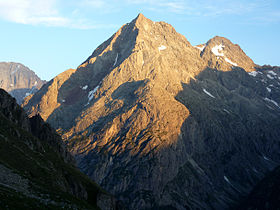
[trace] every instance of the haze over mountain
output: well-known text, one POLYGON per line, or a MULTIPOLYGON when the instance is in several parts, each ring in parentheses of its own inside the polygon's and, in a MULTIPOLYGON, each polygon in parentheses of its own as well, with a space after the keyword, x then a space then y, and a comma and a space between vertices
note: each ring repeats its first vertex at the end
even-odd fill
POLYGON ((34 72, 27 67, 19 63, 9 62, 0 62, 0 88, 4 89, 8 92, 14 97, 15 97, 18 103, 21 104, 24 98, 29 95, 35 93, 45 82, 40 79, 34 72))
POLYGON ((60 132, 70 151, 76 158, 80 169, 107 190, 117 196, 131 209, 165 208, 169 209, 225 209, 239 202, 241 196, 247 195, 264 174, 275 167, 280 161, 279 151, 280 119, 279 68, 267 66, 262 67, 255 64, 242 50, 239 46, 222 37, 214 37, 205 44, 193 46, 169 24, 162 22, 153 22, 140 14, 133 21, 122 26, 113 36, 98 47, 89 58, 76 69, 67 70, 50 81, 33 96, 28 97, 23 104, 31 117, 38 114, 60 132))

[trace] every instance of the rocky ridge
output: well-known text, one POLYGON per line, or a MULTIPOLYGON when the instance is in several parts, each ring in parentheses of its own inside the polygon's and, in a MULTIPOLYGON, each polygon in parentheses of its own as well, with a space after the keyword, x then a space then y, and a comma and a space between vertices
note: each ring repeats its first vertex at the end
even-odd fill
POLYGON ((114 35, 98 47, 89 58, 75 70, 69 70, 57 76, 33 96, 24 101, 24 107, 31 116, 41 113, 42 117, 61 133, 70 150, 75 156, 82 171, 126 203, 130 209, 154 209, 158 208, 193 209, 224 209, 238 202, 241 196, 246 195, 261 178, 279 162, 279 132, 277 128, 280 124, 279 117, 279 71, 257 66, 242 50, 239 46, 222 37, 215 37, 203 45, 193 46, 169 24, 162 22, 154 22, 139 14, 137 18, 121 27, 114 35))
POLYGON ((29 95, 33 94, 38 90, 42 87, 41 86, 46 82, 40 79, 34 72, 27 67, 19 63, 9 62, 0 62, 0 88, 4 89, 8 92, 14 97, 15 97, 19 105, 20 104, 21 104, 24 98, 29 95))

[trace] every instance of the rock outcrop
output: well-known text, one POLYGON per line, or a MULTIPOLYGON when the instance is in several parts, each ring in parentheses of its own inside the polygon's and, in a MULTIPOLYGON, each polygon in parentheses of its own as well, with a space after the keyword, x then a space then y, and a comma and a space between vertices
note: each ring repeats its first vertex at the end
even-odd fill
POLYGON ((0 62, 0 88, 2 88, 8 92, 14 97, 16 98, 18 104, 21 104, 24 98, 35 93, 37 91, 38 91, 45 82, 45 81, 41 80, 34 72, 27 67, 19 63, 9 62, 0 62))
POLYGON ((24 107, 31 116, 38 114, 60 132, 81 169, 100 185, 123 201, 131 209, 196 209, 225 209, 238 202, 241 196, 246 195, 260 179, 280 161, 279 151, 280 122, 279 71, 257 66, 239 47, 225 38, 215 37, 203 45, 193 46, 169 24, 162 22, 154 22, 139 14, 137 18, 121 27, 113 36, 98 47, 89 58, 75 70, 69 70, 57 76, 33 96, 24 102, 24 107))

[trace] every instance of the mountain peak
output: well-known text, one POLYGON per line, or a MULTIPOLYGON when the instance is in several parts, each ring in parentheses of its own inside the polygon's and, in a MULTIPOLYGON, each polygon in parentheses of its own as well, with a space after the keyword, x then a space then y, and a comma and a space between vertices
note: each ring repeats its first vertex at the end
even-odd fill
POLYGON ((46 82, 42 80, 35 74, 35 73, 27 67, 20 63, 12 62, 0 62, 0 88, 2 88, 9 92, 13 97, 15 97, 18 103, 21 104, 24 98, 29 95, 34 93, 46 82))
POLYGON ((204 48, 203 49, 202 56, 205 60, 210 61, 209 63, 212 68, 220 69, 225 70, 231 70, 233 66, 234 67, 240 67, 244 69, 245 71, 250 72, 255 70, 255 66, 256 66, 252 60, 248 57, 238 44, 234 44, 228 39, 224 37, 218 36, 216 36, 212 38, 204 45, 206 47, 204 48))
POLYGON ((135 19, 137 20, 141 20, 140 21, 145 19, 149 19, 147 18, 141 13, 139 13, 135 19))
POLYGON ((131 21, 131 23, 135 25, 135 27, 139 29, 143 29, 147 31, 148 30, 152 27, 151 26, 154 22, 151 20, 147 18, 141 13, 139 13, 136 18, 131 21))
POLYGON ((239 176, 244 174, 250 185, 252 178, 255 174, 254 170, 246 171, 249 166, 264 172, 267 166, 266 158, 263 162, 259 161, 259 154, 265 155, 266 142, 271 138, 271 146, 266 151, 279 150, 278 144, 274 144, 279 136, 279 106, 280 100, 272 95, 277 89, 277 73, 268 76, 268 80, 275 80, 271 87, 240 69, 244 68, 248 73, 254 64, 239 46, 222 37, 214 37, 205 44, 194 47, 169 24, 162 22, 153 22, 140 13, 132 22, 124 25, 110 38, 98 47, 90 57, 77 69, 51 81, 37 92, 24 107, 33 115, 38 113, 62 134, 72 153, 76 155, 80 168, 112 193, 124 199, 130 209, 146 209, 163 205, 167 208, 173 205, 181 209, 206 209, 211 208, 224 209, 234 200, 248 187, 245 182, 240 183, 239 176), (256 146, 259 142, 260 151, 248 149, 248 145, 256 146), (196 193, 197 189, 201 189, 202 194, 196 193), (245 159, 241 154, 248 154, 245 159), (241 167, 239 161, 245 162, 241 167))

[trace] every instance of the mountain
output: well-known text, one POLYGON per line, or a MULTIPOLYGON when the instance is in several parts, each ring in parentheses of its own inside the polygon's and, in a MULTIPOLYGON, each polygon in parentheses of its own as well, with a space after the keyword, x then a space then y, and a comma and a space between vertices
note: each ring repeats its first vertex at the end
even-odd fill
POLYGON ((105 209, 116 209, 116 202, 112 196, 104 191, 76 168, 74 159, 67 150, 60 137, 50 125, 46 124, 39 115, 29 118, 22 109, 10 95, 2 89, 0 89, 0 199, 0 209, 59 209, 63 208, 70 209, 99 209, 98 207, 105 209))
POLYGON ((70 151, 74 155, 81 170, 127 205, 129 209, 225 209, 239 202, 242 197, 247 194, 265 174, 279 164, 280 109, 279 80, 280 74, 277 68, 256 65, 242 50, 239 46, 222 37, 215 37, 204 44, 193 47, 184 36, 180 34, 170 25, 164 22, 153 22, 140 14, 131 22, 124 25, 110 38, 98 47, 89 58, 76 69, 71 69, 62 73, 49 82, 34 95, 26 100, 23 105, 31 117, 38 114, 60 132, 70 151))
POLYGON ((15 97, 18 103, 21 104, 24 98, 29 95, 35 93, 45 82, 40 79, 34 72, 27 67, 19 63, 9 62, 0 62, 0 88, 2 88, 8 92, 14 97, 15 97))

